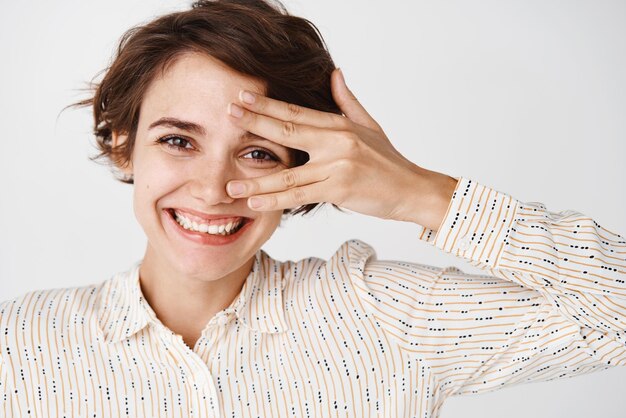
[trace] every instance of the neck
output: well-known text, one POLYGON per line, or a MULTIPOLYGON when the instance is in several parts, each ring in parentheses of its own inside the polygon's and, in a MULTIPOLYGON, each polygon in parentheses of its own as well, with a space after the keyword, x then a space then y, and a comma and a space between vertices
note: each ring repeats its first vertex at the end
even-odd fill
POLYGON ((254 262, 254 256, 235 270, 217 279, 211 276, 211 271, 203 272, 203 276, 191 275, 178 271, 166 262, 166 258, 154 253, 153 249, 148 245, 139 273, 142 293, 160 321, 173 332, 182 336, 187 345, 193 348, 202 331, 211 319, 220 311, 228 307, 239 294, 254 262))

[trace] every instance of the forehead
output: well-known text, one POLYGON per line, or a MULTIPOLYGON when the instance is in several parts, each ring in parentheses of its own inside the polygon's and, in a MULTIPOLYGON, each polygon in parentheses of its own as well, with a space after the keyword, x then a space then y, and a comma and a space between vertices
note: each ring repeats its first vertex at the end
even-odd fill
POLYGON ((241 89, 245 89, 262 94, 266 91, 263 82, 235 71, 222 62, 205 54, 190 52, 179 55, 163 71, 159 71, 148 87, 143 98, 140 112, 142 123, 149 123, 149 119, 165 116, 178 118, 186 120, 201 120, 206 123, 227 121, 227 104, 236 100, 241 89))

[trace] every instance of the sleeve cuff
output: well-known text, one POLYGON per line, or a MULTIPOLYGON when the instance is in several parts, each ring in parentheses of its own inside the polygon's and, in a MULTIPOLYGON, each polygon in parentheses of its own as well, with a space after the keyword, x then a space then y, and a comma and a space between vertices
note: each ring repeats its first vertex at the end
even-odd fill
POLYGON ((438 230, 434 231, 423 227, 419 238, 443 250, 472 262, 483 264, 490 267, 497 266, 513 224, 518 207, 520 203, 508 195, 487 187, 467 178, 459 177, 456 189, 453 194, 446 213, 438 230))

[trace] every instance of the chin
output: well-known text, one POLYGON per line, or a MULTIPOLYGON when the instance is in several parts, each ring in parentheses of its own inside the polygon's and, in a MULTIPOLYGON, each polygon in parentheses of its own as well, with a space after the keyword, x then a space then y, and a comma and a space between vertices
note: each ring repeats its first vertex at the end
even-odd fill
POLYGON ((221 279, 239 268, 245 261, 238 257, 233 258, 220 256, 213 256, 207 255, 203 257, 193 257, 181 255, 180 257, 170 261, 169 265, 173 266, 177 273, 184 277, 197 278, 206 281, 212 281, 221 279))

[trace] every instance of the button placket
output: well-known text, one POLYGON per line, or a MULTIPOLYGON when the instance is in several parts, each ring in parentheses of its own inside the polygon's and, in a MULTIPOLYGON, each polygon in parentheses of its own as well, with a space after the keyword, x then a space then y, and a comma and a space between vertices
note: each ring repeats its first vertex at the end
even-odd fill
MULTIPOLYGON (((229 312, 225 311, 220 313, 211 319, 212 324, 203 331, 201 338, 205 338, 209 351, 204 353, 210 361, 215 358, 215 353, 219 348, 219 342, 224 332, 224 326, 229 322, 230 318, 229 312)), ((212 417, 220 417, 220 408, 216 385, 211 372, 212 368, 201 359, 200 356, 196 356, 202 363, 203 389, 207 390, 210 399, 206 406, 209 410, 208 412, 212 412, 212 417)))
MULTIPOLYGON (((191 375, 195 381, 200 391, 206 393, 210 399, 203 408, 207 408, 207 413, 211 413, 210 409, 213 408, 213 414, 209 416, 219 417, 219 401, 214 381, 209 366, 204 362, 202 358, 191 349, 187 348, 188 352, 187 358, 191 363, 192 370, 191 371, 191 375)), ((201 395, 197 402, 201 402, 201 395)))

